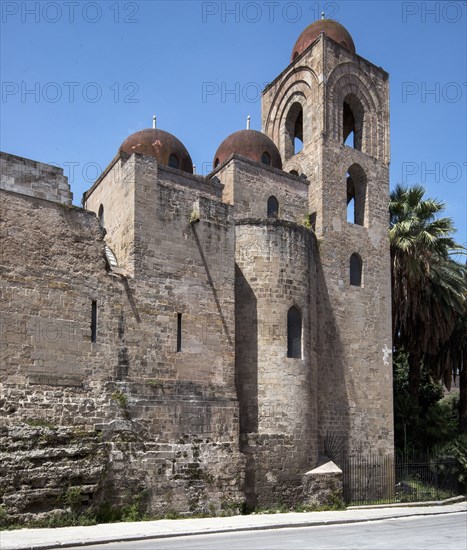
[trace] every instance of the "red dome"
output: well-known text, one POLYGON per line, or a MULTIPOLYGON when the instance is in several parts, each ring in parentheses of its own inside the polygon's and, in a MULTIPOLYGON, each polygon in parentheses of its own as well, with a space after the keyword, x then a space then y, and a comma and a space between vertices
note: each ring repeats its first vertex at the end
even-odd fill
POLYGON ((339 23, 331 19, 323 19, 314 22, 310 25, 301 33, 294 46, 291 59, 292 61, 313 43, 319 36, 323 32, 327 36, 341 45, 353 53, 355 53, 355 46, 352 38, 349 32, 339 23))
POLYGON ((183 143, 170 133, 159 129, 146 129, 137 132, 131 135, 124 141, 119 150, 131 154, 135 152, 154 157, 161 164, 182 170, 189 173, 193 173, 193 164, 189 154, 183 143))
POLYGON ((266 135, 261 132, 249 129, 251 130, 241 130, 234 133, 229 136, 222 142, 217 151, 214 158, 214 168, 225 162, 234 152, 253 161, 277 168, 282 169, 282 163, 280 154, 274 142, 266 135))

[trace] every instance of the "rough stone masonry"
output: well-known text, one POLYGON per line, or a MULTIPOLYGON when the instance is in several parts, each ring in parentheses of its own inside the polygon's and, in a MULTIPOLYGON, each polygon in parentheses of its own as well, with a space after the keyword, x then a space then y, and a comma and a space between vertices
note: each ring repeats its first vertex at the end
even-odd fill
POLYGON ((140 506, 148 515, 238 513, 245 506, 320 504, 342 493, 341 465, 346 457, 371 451, 384 457, 393 456, 392 391, 389 247, 387 229, 389 142, 388 74, 357 54, 351 36, 338 22, 322 20, 305 29, 294 48, 292 62, 263 92, 262 113, 263 133, 247 129, 230 135, 214 155, 214 170, 206 177, 193 174, 189 152, 175 136, 156 128, 136 132, 125 141, 107 168, 83 197, 83 208, 73 206, 69 185, 61 169, 2 152, 0 194, 0 395, 1 517, 18 523, 69 509, 72 494, 75 506, 140 506))

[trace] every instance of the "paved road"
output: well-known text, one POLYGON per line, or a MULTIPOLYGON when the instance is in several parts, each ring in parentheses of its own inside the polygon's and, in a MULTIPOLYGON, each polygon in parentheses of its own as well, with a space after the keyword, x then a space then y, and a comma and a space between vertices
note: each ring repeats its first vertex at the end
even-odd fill
MULTIPOLYGON (((261 531, 238 532, 207 535, 201 535, 99 545, 85 546, 86 550, 217 550, 222 549, 237 550, 391 550, 467 550, 467 516, 464 512, 443 515, 400 518, 341 525, 277 529, 261 531)), ((82 546, 73 550, 84 550, 82 546)))

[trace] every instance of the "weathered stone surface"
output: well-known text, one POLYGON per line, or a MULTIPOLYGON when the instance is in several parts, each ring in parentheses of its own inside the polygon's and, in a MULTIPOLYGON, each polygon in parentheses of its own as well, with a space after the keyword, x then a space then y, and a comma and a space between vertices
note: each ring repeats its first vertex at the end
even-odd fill
POLYGON ((316 274, 316 315, 319 320, 315 346, 318 357, 317 379, 324 382, 319 386, 318 396, 320 453, 330 452, 330 445, 340 457, 363 452, 393 454, 390 268, 387 226, 389 183, 389 106, 388 75, 380 68, 349 51, 322 35, 314 45, 308 49, 266 88, 262 101, 263 129, 278 145, 284 161, 284 170, 293 170, 306 175, 309 181, 309 211, 313 218, 319 246, 316 274), (362 112, 361 146, 356 148, 344 145, 344 100, 357 102, 362 112), (294 105, 300 105, 303 113, 303 150, 294 155, 288 119, 294 105), (360 210, 358 224, 347 221, 348 173, 352 176, 356 190, 355 201, 360 210), (353 253, 359 253, 363 265, 361 286, 349 285, 349 260, 353 253))
POLYGON ((245 500, 253 506, 320 504, 343 491, 340 473, 316 471, 319 455, 327 455, 339 466, 345 456, 371 451, 387 457, 393 454, 389 245, 387 231, 389 140, 388 74, 322 35, 265 89, 263 100, 263 130, 276 144, 282 156, 284 172, 235 155, 206 178, 158 164, 156 158, 120 152, 84 197, 84 209, 72 207, 68 184, 60 169, 2 153, 0 196, 0 396, 2 479, 1 504, 15 521, 66 509, 66 491, 72 489, 86 505, 142 503, 149 514, 237 511, 245 500), (363 265, 361 285, 350 284, 350 257, 358 253, 363 265), (300 319, 293 354, 290 350, 288 316, 292 307, 300 319), (355 149, 342 144, 351 125, 355 132, 355 149), (356 201, 354 224, 347 220, 348 197, 356 201), (119 267, 109 264, 106 246, 112 250, 119 267), (295 154, 294 138, 302 136, 303 149, 295 154), (277 211, 267 212, 271 196, 277 200, 277 211))
POLYGON ((3 152, 0 152, 0 189, 12 191, 35 197, 44 199, 69 205, 72 203, 72 195, 67 177, 63 173, 63 169, 57 167, 3 152))

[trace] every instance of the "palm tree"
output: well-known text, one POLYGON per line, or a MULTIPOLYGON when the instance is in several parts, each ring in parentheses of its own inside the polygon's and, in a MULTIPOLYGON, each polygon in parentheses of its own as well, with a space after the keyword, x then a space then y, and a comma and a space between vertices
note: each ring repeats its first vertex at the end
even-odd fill
POLYGON ((465 293, 464 310, 462 314, 457 317, 456 325, 450 337, 435 356, 429 355, 425 357, 425 363, 435 379, 442 380, 445 386, 450 390, 452 379, 458 380, 459 388, 459 428, 461 433, 467 434, 467 289, 465 293))
POLYGON ((446 217, 441 218, 437 217, 445 208, 445 204, 435 199, 424 199, 425 189, 419 185, 410 187, 398 185, 390 197, 390 237, 392 272, 392 310, 394 343, 397 349, 404 348, 408 354, 409 368, 409 390, 417 403, 420 383, 422 360, 425 354, 438 355, 442 345, 449 340, 456 324, 457 317, 463 312, 465 300, 465 268, 452 259, 451 255, 464 250, 451 236, 455 231, 452 220, 446 217))

